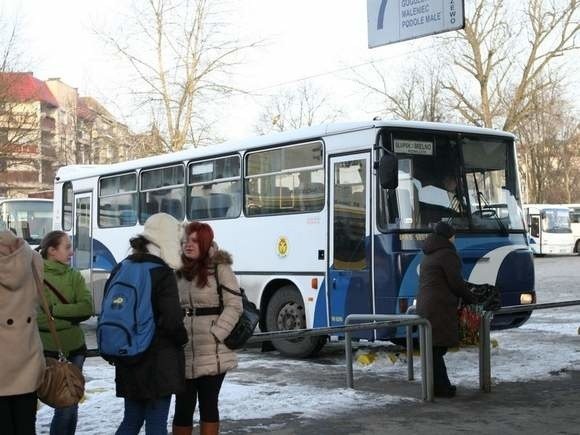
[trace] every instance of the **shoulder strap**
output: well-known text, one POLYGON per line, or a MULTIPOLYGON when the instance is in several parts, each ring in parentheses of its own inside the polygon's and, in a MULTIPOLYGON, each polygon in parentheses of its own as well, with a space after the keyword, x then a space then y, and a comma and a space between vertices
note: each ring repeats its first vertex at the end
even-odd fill
POLYGON ((220 311, 223 311, 224 306, 223 301, 223 290, 224 290, 232 294, 237 296, 242 297, 243 295, 242 291, 238 292, 229 288, 226 286, 222 284, 220 284, 218 276, 218 268, 216 264, 214 274, 215 272, 215 279, 216 281, 219 298, 219 305, 220 311))
POLYGON ((55 323, 54 322, 54 318, 50 312, 50 311, 46 297, 44 294, 43 287, 39 276, 33 263, 31 263, 32 270, 36 285, 37 291, 39 293, 43 307, 43 310, 47 316, 49 328, 54 341, 57 346, 59 354, 59 359, 65 359, 64 354, 62 350, 62 345, 59 337, 56 331, 55 323))
POLYGON ((43 281, 46 286, 50 289, 63 304, 69 304, 69 302, 68 301, 60 291, 48 281, 45 278, 43 281))
POLYGON ((218 268, 216 264, 214 271, 214 274, 216 282, 219 299, 219 306, 220 312, 223 311, 224 306, 223 299, 222 285, 220 284, 218 276, 218 268))

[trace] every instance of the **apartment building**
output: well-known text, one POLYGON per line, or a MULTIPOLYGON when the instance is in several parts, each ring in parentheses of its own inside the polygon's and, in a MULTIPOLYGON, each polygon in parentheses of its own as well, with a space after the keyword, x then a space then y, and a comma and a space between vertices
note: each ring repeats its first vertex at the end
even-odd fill
POLYGON ((127 126, 119 122, 93 97, 80 96, 77 89, 68 85, 58 78, 52 78, 45 81, 39 80, 30 72, 0 73, 0 197, 48 196, 52 190, 54 175, 60 166, 75 164, 106 164, 131 158, 130 149, 131 134, 127 126))

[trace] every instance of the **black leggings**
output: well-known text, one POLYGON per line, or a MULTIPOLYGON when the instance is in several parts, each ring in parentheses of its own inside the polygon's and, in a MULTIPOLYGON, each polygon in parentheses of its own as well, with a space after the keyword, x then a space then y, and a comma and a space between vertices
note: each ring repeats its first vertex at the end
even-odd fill
POLYGON ((36 392, 26 394, 0 397, 0 417, 1 433, 5 435, 34 435, 35 433, 37 398, 36 392))
POLYGON ((448 347, 433 346, 432 350, 433 356, 433 372, 434 388, 449 388, 451 385, 450 381, 448 377, 444 356, 447 353, 448 347))
POLYGON ((222 374, 213 376, 206 376, 195 379, 186 379, 186 390, 182 393, 176 395, 175 413, 173 423, 176 426, 193 426, 193 416, 195 409, 198 396, 199 402, 200 420, 204 422, 219 422, 218 396, 226 373, 222 374))

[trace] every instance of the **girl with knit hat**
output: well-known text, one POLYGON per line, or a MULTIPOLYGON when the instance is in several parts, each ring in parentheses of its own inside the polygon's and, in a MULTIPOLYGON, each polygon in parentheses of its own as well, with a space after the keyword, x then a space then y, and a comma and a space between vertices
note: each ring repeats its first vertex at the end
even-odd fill
MULTIPOLYGON (((152 343, 138 362, 129 364, 115 363, 116 395, 125 399, 124 419, 115 434, 121 435, 137 435, 145 422, 145 434, 167 435, 167 420, 172 394, 180 393, 184 387, 185 378, 183 345, 188 342, 187 333, 183 324, 183 316, 179 301, 177 285, 174 270, 181 268, 180 247, 181 224, 169 214, 159 213, 149 217, 145 223, 143 233, 129 240, 133 253, 127 258, 133 262, 156 263, 160 266, 150 270, 151 278, 151 300, 155 321, 156 330, 152 343)), ((118 267, 113 270, 105 288, 118 270, 118 267)))

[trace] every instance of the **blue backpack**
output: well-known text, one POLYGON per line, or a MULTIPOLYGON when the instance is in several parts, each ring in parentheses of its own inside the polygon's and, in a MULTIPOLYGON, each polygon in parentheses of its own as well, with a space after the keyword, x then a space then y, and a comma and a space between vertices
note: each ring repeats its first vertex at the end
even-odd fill
POLYGON ((126 258, 121 263, 119 268, 107 284, 103 298, 101 312, 97 326, 97 342, 100 354, 104 359, 110 362, 137 362, 145 351, 150 347, 155 331, 155 323, 152 304, 151 270, 162 265, 150 262, 134 262, 126 258))

